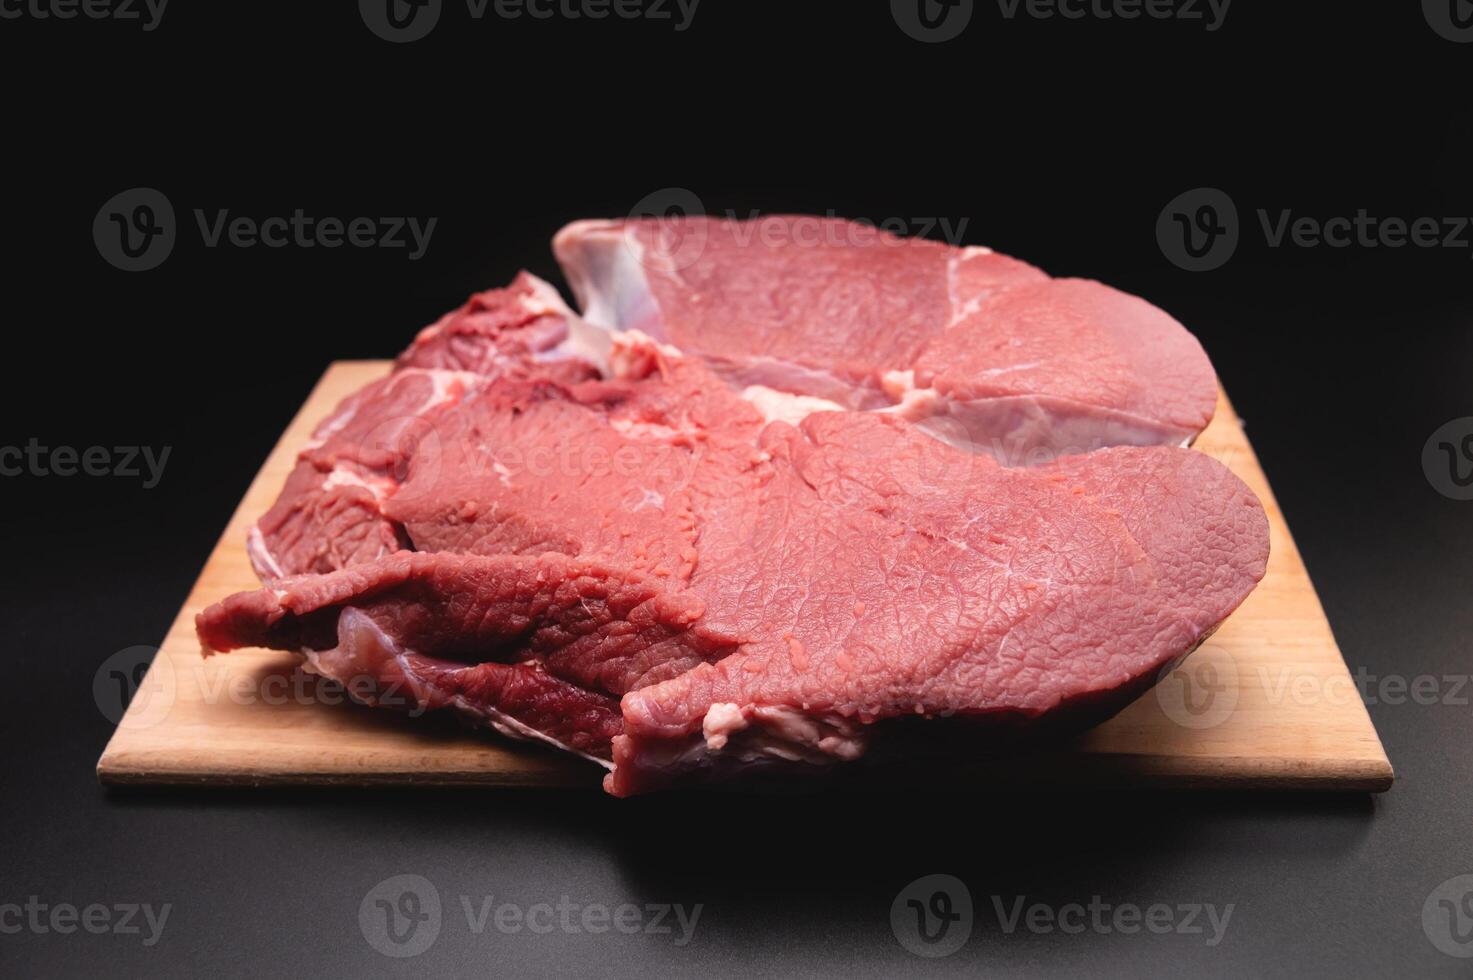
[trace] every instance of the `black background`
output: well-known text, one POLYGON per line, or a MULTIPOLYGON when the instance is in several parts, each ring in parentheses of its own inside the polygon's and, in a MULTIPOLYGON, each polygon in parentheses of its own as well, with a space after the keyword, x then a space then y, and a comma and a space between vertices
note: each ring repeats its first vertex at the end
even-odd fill
POLYGON ((4 84, 4 444, 172 446, 163 482, 23 477, 0 481, 6 564, 3 616, 9 697, 1 719, 0 901, 174 903, 162 941, 150 949, 123 935, 0 934, 0 966, 7 975, 597 975, 906 974, 1468 975, 1423 936, 1421 903, 1440 881, 1473 871, 1473 706, 1371 704, 1399 781, 1378 799, 1251 795, 831 793, 791 797, 689 792, 622 802, 577 792, 104 792, 92 770, 112 728, 91 699, 93 672, 116 649, 157 642, 260 461, 330 359, 389 356, 442 311, 524 267, 558 282, 547 239, 570 218, 621 214, 659 188, 690 188, 708 209, 967 220, 966 236, 1063 274, 1097 277, 1160 304, 1200 336, 1236 402, 1312 573, 1349 664, 1377 676, 1468 674, 1473 504, 1443 498, 1422 477, 1421 448, 1438 425, 1473 412, 1473 249, 1267 248, 1255 212, 1416 217, 1473 214, 1473 129, 1464 108, 1472 48, 1438 38, 1414 3, 1362 7, 1237 1, 1216 32, 1194 22, 1005 18, 985 3, 959 40, 926 46, 899 31, 885 3, 705 0, 687 31, 648 21, 473 21, 453 2, 427 40, 392 46, 368 33, 352 4, 217 3, 170 6, 156 31, 117 21, 0 20, 0 77, 4 84), (469 935, 457 907, 460 894, 516 901, 704 903, 694 942, 680 949, 662 936, 469 935), (402 250, 203 247, 192 209, 265 217, 303 209, 315 215, 439 217, 427 256, 411 263, 402 250), (1201 936, 1005 934, 990 911, 992 894, 1046 902, 1235 903, 1225 941, 1209 948, 1201 936), (909 880, 938 871, 964 879, 980 907, 969 945, 944 961, 914 958, 890 934, 889 902, 909 880), (1227 190, 1243 215, 1243 245, 1223 269, 1193 275, 1167 263, 1154 239, 1157 214, 1175 194, 1202 185, 1227 190), (357 906, 371 885, 398 872, 430 877, 449 906, 440 940, 415 960, 384 959, 358 933, 357 906), (158 270, 124 274, 101 260, 89 229, 104 200, 135 185, 162 189, 181 217, 180 244, 158 270))

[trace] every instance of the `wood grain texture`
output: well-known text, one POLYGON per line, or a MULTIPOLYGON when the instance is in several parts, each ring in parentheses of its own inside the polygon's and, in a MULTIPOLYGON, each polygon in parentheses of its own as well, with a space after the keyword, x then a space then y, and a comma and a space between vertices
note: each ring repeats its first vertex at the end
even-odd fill
MULTIPOLYGON (((192 626, 196 612, 233 592, 259 587, 243 547, 248 528, 273 502, 313 428, 345 395, 388 371, 388 361, 359 361, 331 365, 258 474, 215 548, 98 764, 98 776, 109 784, 488 784, 598 787, 603 769, 545 748, 348 703, 324 703, 315 679, 298 673, 294 655, 253 649, 203 660, 192 626)), ((1270 521, 1271 553, 1266 578, 1221 629, 1152 692, 1106 723, 1057 749, 965 765, 954 774, 990 786, 1198 787, 1383 791, 1392 784, 1392 769, 1337 646, 1314 589, 1240 422, 1223 396, 1215 419, 1195 445, 1232 468, 1262 499, 1270 521)))

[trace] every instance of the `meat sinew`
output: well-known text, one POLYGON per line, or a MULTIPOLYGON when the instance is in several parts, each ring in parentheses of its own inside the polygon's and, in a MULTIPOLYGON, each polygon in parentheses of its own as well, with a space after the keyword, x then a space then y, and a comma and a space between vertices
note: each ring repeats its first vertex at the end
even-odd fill
MULTIPOLYGON (((812 392, 731 384, 731 363, 690 355, 633 329, 599 340, 545 286, 525 275, 423 332, 392 375, 347 400, 321 428, 277 504, 251 536, 253 560, 270 588, 229 597, 197 618, 206 652, 260 645, 296 651, 367 701, 418 710, 447 709, 516 737, 540 739, 608 765, 605 788, 624 796, 694 775, 724 775, 757 767, 810 768, 858 758, 902 718, 1006 719, 1025 729, 1066 716, 1084 724, 1116 712, 1217 627, 1264 575, 1268 529, 1260 503, 1226 468, 1199 452, 1172 446, 1122 446, 1018 468, 931 438, 894 407, 856 394, 863 411, 821 407, 812 392)), ((977 329, 1022 331, 1021 346, 1037 343, 1017 318, 977 329)), ((874 375, 835 367, 858 390, 874 375)), ((665 339, 701 349, 682 329, 664 329, 665 339)), ((1032 270, 1008 259, 1007 275, 1028 279, 1032 270)), ((763 358, 798 356, 773 347, 763 358)))

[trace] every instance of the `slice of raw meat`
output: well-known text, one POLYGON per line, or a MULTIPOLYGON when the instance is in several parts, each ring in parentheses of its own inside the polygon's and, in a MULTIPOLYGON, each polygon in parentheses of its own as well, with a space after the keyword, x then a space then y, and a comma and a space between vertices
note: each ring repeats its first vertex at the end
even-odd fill
POLYGON ((731 650, 733 641, 699 625, 704 606, 693 595, 667 591, 618 570, 557 555, 476 557, 403 553, 331 573, 282 579, 269 589, 235 595, 203 612, 196 623, 206 651, 226 651, 253 645, 304 652, 311 670, 335 680, 360 701, 415 713, 450 708, 516 738, 535 738, 601 761, 610 758, 612 740, 622 729, 617 698, 634 687, 672 676, 731 650))
POLYGON ((396 367, 465 371, 494 377, 538 375, 572 381, 586 380, 597 375, 596 367, 574 354, 573 327, 577 319, 553 286, 523 270, 508 287, 476 293, 462 307, 422 330, 397 360, 396 367))
POLYGON ((383 556, 412 544, 398 526, 382 514, 383 503, 395 493, 411 456, 418 454, 422 465, 438 451, 437 420, 468 394, 499 377, 534 377, 576 382, 598 377, 598 368, 580 354, 603 355, 580 345, 572 333, 576 318, 550 285, 523 271, 509 287, 476 293, 465 305, 423 330, 397 361, 396 372, 348 397, 318 426, 275 504, 249 532, 248 550, 255 572, 264 581, 310 572, 327 572, 383 556))
POLYGON ((775 215, 743 221, 699 217, 574 222, 556 235, 555 251, 589 322, 614 330, 635 329, 707 361, 730 385, 819 397, 851 409, 892 408, 949 442, 989 452, 1012 465, 1115 445, 1187 444, 1211 420, 1217 397, 1216 375, 1197 341, 1170 316, 1143 301, 1091 280, 1052 279, 1038 269, 985 248, 957 248, 921 239, 908 239, 847 220, 775 215))
POLYGON ((861 751, 873 722, 913 715, 1009 722, 1018 728, 1067 716, 1070 725, 1082 726, 1106 719, 1155 682, 1165 668, 1197 647, 1252 589, 1265 572, 1267 520, 1252 493, 1210 457, 1176 448, 1116 448, 1032 470, 973 468, 965 481, 936 480, 935 446, 883 419, 852 415, 813 415, 775 451, 793 462, 788 487, 771 487, 792 503, 798 483, 816 488, 806 537, 790 517, 776 523, 754 520, 747 547, 778 547, 791 571, 795 547, 802 559, 801 593, 784 607, 795 582, 763 594, 762 612, 724 607, 715 597, 746 593, 769 580, 767 569, 720 567, 711 581, 692 581, 692 591, 710 598, 707 619, 735 630, 730 618, 745 613, 783 624, 728 658, 626 696, 609 789, 621 795, 656 787, 691 768, 734 767, 765 758, 846 758, 861 751))
POLYGON ((303 450, 276 503, 249 531, 248 552, 257 576, 268 582, 287 575, 329 571, 384 556, 408 545, 401 531, 381 514, 382 503, 393 493, 421 439, 434 433, 432 420, 439 409, 457 402, 484 379, 466 372, 407 369, 373 383, 348 398, 316 429, 310 445, 303 450))
POLYGON ((329 576, 292 579, 207 609, 198 623, 207 648, 260 644, 301 649, 326 673, 405 677, 417 707, 447 706, 516 734, 533 734, 614 764, 605 786, 623 796, 681 776, 769 765, 825 764, 855 758, 894 719, 923 715, 1040 723, 1069 714, 1080 724, 1107 716, 1144 690, 1166 665, 1190 651, 1246 596, 1264 572, 1268 526, 1256 498, 1220 464, 1197 452, 1164 447, 1114 449, 1021 470, 942 444, 892 414, 844 412, 809 413, 798 425, 765 422, 752 405, 715 381, 703 364, 627 335, 616 340, 612 379, 578 383, 499 376, 432 413, 435 438, 419 439, 379 513, 427 555, 382 557, 329 576), (635 590, 650 615, 639 622, 597 592, 635 590))

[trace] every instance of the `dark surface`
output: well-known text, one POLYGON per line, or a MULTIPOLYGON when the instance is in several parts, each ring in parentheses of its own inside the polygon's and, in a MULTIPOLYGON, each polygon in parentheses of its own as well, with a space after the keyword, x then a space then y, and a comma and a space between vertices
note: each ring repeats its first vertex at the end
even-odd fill
POLYGON ((8 382, 0 392, 6 444, 171 446, 172 456, 156 489, 123 478, 4 478, 0 526, 11 554, 3 604, 10 696, 1 718, 0 902, 173 904, 159 943, 121 934, 0 933, 0 972, 10 976, 739 975, 1096 975, 1467 976, 1473 961, 1444 956, 1423 933, 1423 902, 1444 879, 1473 872, 1473 688, 1455 683, 1469 674, 1473 504, 1440 496, 1421 473, 1422 446, 1439 425, 1473 413, 1473 249, 1267 248, 1253 212, 1448 216, 1473 213, 1465 91, 1472 48, 1439 39, 1413 3, 1385 13, 1245 2, 1214 32, 1175 22, 1003 19, 986 4, 960 40, 930 47, 905 37, 882 4, 707 1, 685 33, 643 22, 469 22, 457 5, 428 40, 394 47, 369 35, 348 3, 309 18, 304 5, 180 4, 151 32, 111 22, 0 20, 0 73, 6 86, 3 302, 8 382), (392 355, 423 323, 522 266, 555 277, 547 239, 567 218, 626 213, 643 195, 671 185, 693 189, 708 209, 833 211, 847 216, 969 219, 966 235, 1060 273, 1098 277, 1157 302, 1201 336, 1244 417, 1351 666, 1377 679, 1437 676, 1437 702, 1369 705, 1399 778, 1383 797, 936 794, 672 795, 619 802, 588 792, 105 792, 91 770, 112 729, 90 695, 94 672, 115 650, 158 641, 250 477, 328 360, 392 355), (324 215, 434 215, 441 219, 423 260, 376 249, 204 249, 189 213, 194 207, 267 217, 299 207, 324 215), (670 935, 471 934, 458 896, 517 903, 702 903, 693 941, 678 948, 670 935), (1048 903, 1234 904, 1225 936, 1003 931, 991 896, 1048 903), (158 270, 127 275, 102 262, 88 228, 104 200, 134 185, 163 189, 186 224, 173 254, 158 270), (1175 194, 1203 185, 1226 189, 1244 217, 1244 243, 1226 267, 1192 275, 1166 262, 1153 236, 1157 215, 1175 194), (936 872, 964 880, 978 909, 970 942, 945 960, 915 958, 891 934, 890 903, 909 881, 936 872), (357 909, 372 885, 401 872, 430 878, 446 905, 440 938, 418 958, 392 961, 364 941, 357 909))

